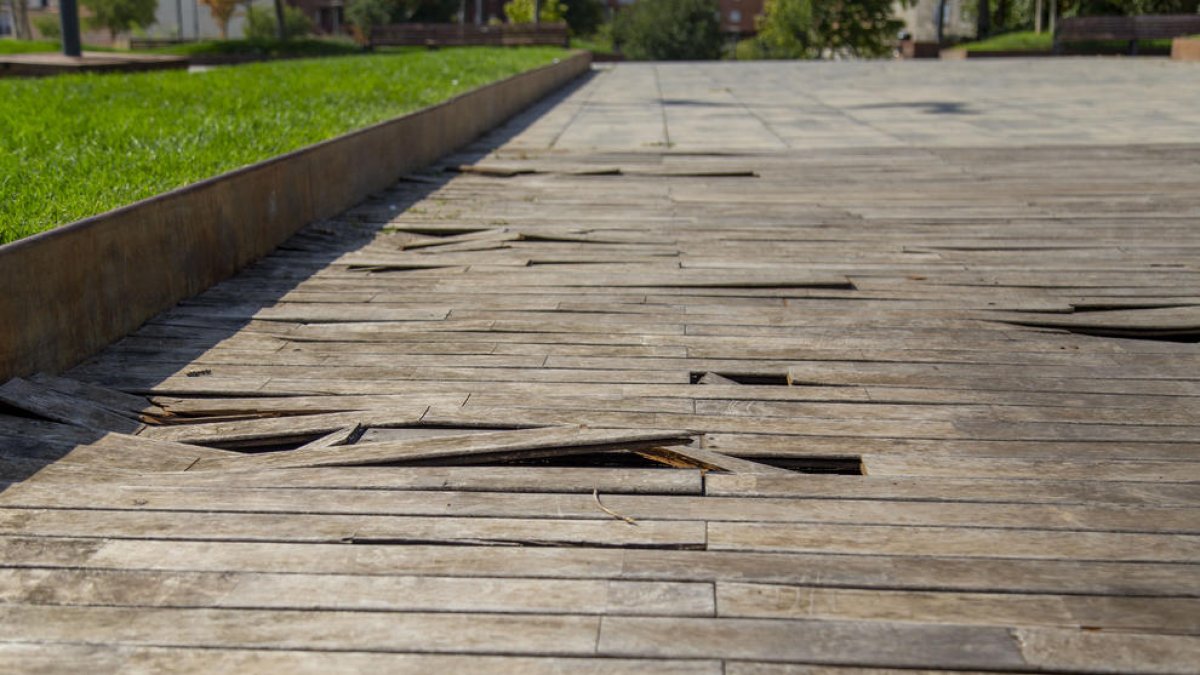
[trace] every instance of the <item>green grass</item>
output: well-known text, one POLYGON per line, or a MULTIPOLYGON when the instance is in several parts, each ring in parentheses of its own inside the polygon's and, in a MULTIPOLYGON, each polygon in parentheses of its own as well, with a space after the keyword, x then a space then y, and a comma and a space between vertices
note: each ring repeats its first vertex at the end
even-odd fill
POLYGON ((1049 51, 1053 48, 1053 35, 1048 32, 1036 33, 1032 31, 1024 31, 995 36, 981 41, 963 44, 959 46, 968 51, 1049 51))
MULTIPOLYGON (((962 44, 959 48, 974 52, 1050 52, 1053 48, 1053 35, 1048 32, 1037 34, 1030 30, 999 35, 981 41, 962 44)), ((1062 43, 1063 51, 1068 54, 1122 54, 1128 52, 1128 41, 1108 40, 1106 41, 1087 41, 1062 43)), ((1147 53, 1169 51, 1171 40, 1142 40, 1138 42, 1140 52, 1147 53)))
POLYGON ((51 52, 58 51, 60 47, 58 42, 54 41, 42 40, 30 41, 10 39, 0 39, 0 55, 43 52, 51 52))
POLYGON ((480 85, 551 61, 565 53, 557 48, 464 48, 326 59, 279 61, 224 68, 192 74, 183 71, 0 80, 0 242, 7 242, 89 216, 423 107, 480 85))
POLYGON ((577 36, 571 38, 570 43, 570 48, 585 50, 599 54, 611 54, 615 52, 611 37, 603 34, 595 34, 597 35, 579 37, 577 36))

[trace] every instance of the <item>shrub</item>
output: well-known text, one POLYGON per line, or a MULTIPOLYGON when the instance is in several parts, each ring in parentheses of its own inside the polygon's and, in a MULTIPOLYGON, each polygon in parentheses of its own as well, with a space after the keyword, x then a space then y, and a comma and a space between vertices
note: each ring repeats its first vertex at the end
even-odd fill
MULTIPOLYGON (((245 30, 247 39, 259 41, 268 41, 276 39, 276 29, 277 23, 274 11, 270 9, 247 6, 245 30)), ((284 39, 290 39, 311 34, 313 28, 313 24, 310 18, 297 8, 290 6, 284 6, 284 39)))
POLYGON ((43 38, 51 40, 59 40, 61 37, 61 25, 58 16, 52 15, 41 15, 33 18, 32 22, 34 27, 43 38))
MULTIPOLYGON (((511 0, 503 5, 503 11, 509 22, 515 24, 534 23, 534 0, 511 0)), ((540 10, 540 21, 550 23, 563 22, 567 8, 558 0, 542 0, 540 10)))
POLYGON ((613 27, 614 42, 627 57, 636 60, 699 60, 720 58, 722 48, 716 0, 642 0, 618 14, 613 27))

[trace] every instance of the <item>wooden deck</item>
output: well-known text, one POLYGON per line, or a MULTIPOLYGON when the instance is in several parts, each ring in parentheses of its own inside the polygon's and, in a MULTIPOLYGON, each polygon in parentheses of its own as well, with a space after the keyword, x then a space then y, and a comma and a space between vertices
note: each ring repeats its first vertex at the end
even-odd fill
POLYGON ((1200 86, 1161 91, 1162 78, 1200 85, 1200 73, 1141 63, 1067 61, 1030 74, 1018 64, 811 64, 620 66, 334 220, 313 225, 240 275, 171 310, 62 377, 39 376, 0 387, 11 414, 0 417, 0 468, 12 483, 0 495, 0 670, 46 672, 431 672, 823 674, 878 669, 1188 673, 1200 662, 1200 145, 1193 144, 1200 86))

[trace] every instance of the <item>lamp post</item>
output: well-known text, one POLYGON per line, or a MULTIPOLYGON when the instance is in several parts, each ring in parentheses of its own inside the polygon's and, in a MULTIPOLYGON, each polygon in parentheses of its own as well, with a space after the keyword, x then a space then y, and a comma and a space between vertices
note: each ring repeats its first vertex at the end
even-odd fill
MULTIPOLYGON (((81 40, 80 35, 78 9, 76 0, 60 0, 60 22, 62 37, 62 50, 64 55, 70 57, 81 57, 81 40)), ((24 0, 16 0, 23 2, 24 0)))

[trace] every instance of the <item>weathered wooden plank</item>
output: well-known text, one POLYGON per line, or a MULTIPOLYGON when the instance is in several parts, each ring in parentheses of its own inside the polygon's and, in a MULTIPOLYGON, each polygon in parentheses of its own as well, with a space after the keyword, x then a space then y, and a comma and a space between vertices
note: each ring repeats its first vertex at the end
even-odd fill
POLYGON ((448 544, 495 546, 544 546, 548 545, 630 547, 699 548, 705 545, 705 530, 703 522, 643 520, 634 525, 608 518, 598 520, 423 517, 343 515, 219 513, 154 511, 8 509, 0 511, 0 534, 71 537, 100 535, 114 538, 228 541, 403 544, 436 542, 448 544))
POLYGON ((184 608, 204 606, 218 608, 304 610, 365 610, 407 612, 458 612, 524 614, 595 614, 669 616, 714 616, 714 593, 710 583, 477 577, 315 575, 199 572, 188 573, 133 570, 0 569, 0 599, 13 604, 184 608))
MULTIPOLYGON (((233 488, 223 483, 204 488, 182 485, 158 488, 156 480, 143 487, 104 483, 65 484, 42 481, 13 487, 0 495, 0 506, 30 508, 256 513, 355 514, 425 516, 604 519, 608 514, 596 506, 590 494, 566 494, 373 490, 362 487, 354 490, 258 488, 233 488)), ((764 523, 827 523, 1008 528, 1012 529, 1200 534, 1197 508, 1173 508, 967 503, 928 502, 836 499, 746 499, 723 497, 604 495, 606 506, 634 519, 764 523)))
POLYGON ((534 568, 545 578, 589 578, 639 580, 708 581, 718 580, 816 586, 941 591, 1119 595, 1158 597, 1200 597, 1200 572, 1194 564, 944 557, 926 554, 915 556, 862 556, 838 554, 751 553, 724 551, 541 547, 502 547, 359 544, 351 547, 342 544, 74 538, 0 536, 0 547, 10 565, 118 569, 384 575, 527 577, 534 568))
POLYGON ((705 478, 705 494, 721 496, 868 499, 879 500, 1043 504, 1124 504, 1134 506, 1200 506, 1200 486, 1184 483, 1063 481, 1059 480, 916 477, 814 475, 768 476, 708 474, 705 478))
POLYGON ((672 658, 714 655, 727 659, 753 659, 865 666, 916 668, 935 668, 1020 669, 1026 665, 1016 639, 1007 630, 999 628, 901 623, 735 619, 658 619, 623 617, 602 617, 597 649, 602 654, 672 658))
POLYGON ((602 493, 659 494, 701 494, 703 490, 701 472, 697 470, 674 470, 576 467, 495 466, 407 467, 330 467, 223 472, 183 471, 148 475, 138 472, 106 470, 93 466, 79 467, 57 464, 42 470, 38 477, 40 483, 72 483, 82 485, 93 483, 134 487, 220 488, 231 487, 275 489, 294 489, 311 488, 353 490, 442 490, 488 492, 590 493, 595 489, 602 493))
POLYGON ((0 624, 5 641, 125 644, 129 645, 367 651, 567 655, 585 656, 593 653, 599 621, 597 617, 428 613, 264 611, 213 609, 165 609, 8 605, 0 609, 0 624))
POLYGON ((721 675, 721 662, 713 660, 653 660, 398 653, 261 649, 243 649, 148 647, 46 643, 0 642, 0 666, 13 672, 34 672, 47 674, 88 672, 100 675, 134 672, 168 672, 190 675, 217 672, 280 672, 347 675, 365 672, 384 672, 402 675, 421 675, 432 672, 518 672, 533 675, 614 675, 631 672, 644 672, 668 675, 721 675))
POLYGON ((722 550, 841 553, 867 555, 937 555, 992 558, 1060 559, 1162 562, 1194 562, 1200 558, 1200 537, 1176 534, 1166 535, 1086 532, 1054 532, 982 528, 850 526, 710 522, 708 526, 708 547, 712 550, 722 550))
POLYGON ((1033 626, 1196 635, 1200 630, 1200 600, 1193 598, 1149 598, 1102 596, 1073 596, 996 593, 952 593, 864 590, 718 582, 716 588, 718 615, 723 617, 903 621, 1010 626, 1033 626))

